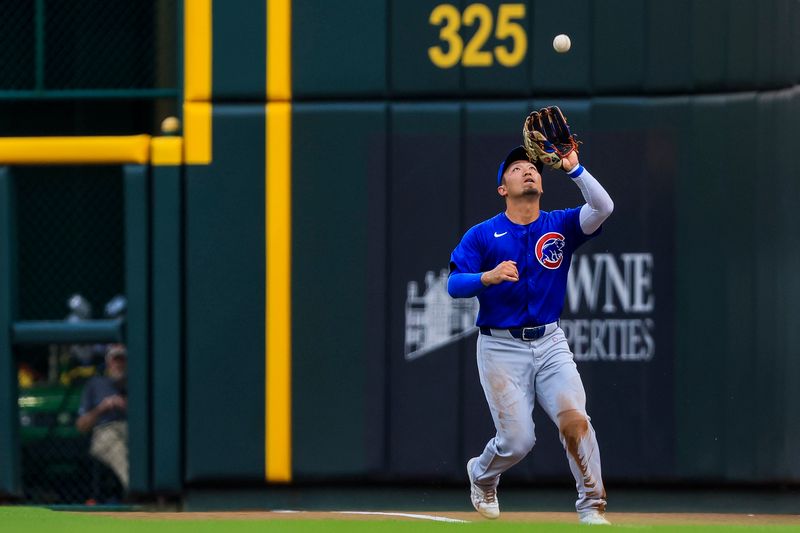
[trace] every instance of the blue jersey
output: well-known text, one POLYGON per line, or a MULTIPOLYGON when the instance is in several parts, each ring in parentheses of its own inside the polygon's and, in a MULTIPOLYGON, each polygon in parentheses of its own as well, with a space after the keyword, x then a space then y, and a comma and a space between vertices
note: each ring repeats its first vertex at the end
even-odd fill
POLYGON ((564 303, 568 271, 574 251, 582 244, 600 233, 601 228, 591 235, 583 234, 579 219, 580 207, 552 212, 541 211, 537 220, 527 225, 519 225, 512 222, 502 213, 471 228, 466 233, 451 255, 450 264, 451 273, 477 273, 492 270, 502 261, 515 260, 520 280, 516 282, 507 281, 486 288, 478 294, 480 308, 476 324, 481 327, 504 328, 529 327, 551 323, 559 319, 564 303))

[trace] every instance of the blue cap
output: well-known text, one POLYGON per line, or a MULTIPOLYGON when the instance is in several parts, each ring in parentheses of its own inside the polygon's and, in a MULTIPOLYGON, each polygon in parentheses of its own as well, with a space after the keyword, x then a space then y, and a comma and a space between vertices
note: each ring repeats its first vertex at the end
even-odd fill
MULTIPOLYGON (((499 187, 502 183, 502 177, 505 170, 510 164, 521 160, 530 161, 525 148, 521 145, 512 150, 501 163, 498 170, 497 179, 497 184, 499 187)), ((543 168, 543 164, 540 160, 534 163, 538 171, 541 175, 543 168)))

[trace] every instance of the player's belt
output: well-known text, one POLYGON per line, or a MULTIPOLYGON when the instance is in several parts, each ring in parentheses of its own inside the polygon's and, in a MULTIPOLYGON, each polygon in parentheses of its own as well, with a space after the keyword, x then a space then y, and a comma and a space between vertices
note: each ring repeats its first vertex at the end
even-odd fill
POLYGON ((480 328, 481 334, 490 336, 510 338, 514 338, 525 341, 529 341, 536 340, 554 331, 558 328, 559 324, 557 321, 544 325, 538 326, 500 329, 485 327, 480 328))

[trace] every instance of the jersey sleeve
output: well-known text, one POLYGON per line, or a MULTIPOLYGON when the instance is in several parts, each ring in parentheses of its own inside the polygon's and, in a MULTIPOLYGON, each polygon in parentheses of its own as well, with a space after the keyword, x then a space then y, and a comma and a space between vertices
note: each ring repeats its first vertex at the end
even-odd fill
POLYGON ((474 226, 465 234, 460 242, 453 251, 450 258, 450 273, 476 273, 480 272, 482 252, 482 247, 479 234, 474 226))
POLYGON ((594 232, 588 235, 584 233, 580 223, 580 214, 582 206, 563 210, 563 219, 564 229, 571 239, 574 244, 574 250, 586 242, 599 235, 602 231, 602 225, 594 232))

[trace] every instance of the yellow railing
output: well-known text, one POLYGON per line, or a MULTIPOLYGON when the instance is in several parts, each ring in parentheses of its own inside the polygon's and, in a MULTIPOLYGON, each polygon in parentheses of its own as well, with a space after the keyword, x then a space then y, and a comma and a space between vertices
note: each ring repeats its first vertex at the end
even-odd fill
POLYGON ((183 139, 179 137, 154 137, 144 134, 127 136, 23 137, 10 137, 0 138, 0 165, 62 165, 85 164, 133 164, 180 165, 183 161, 183 139))

